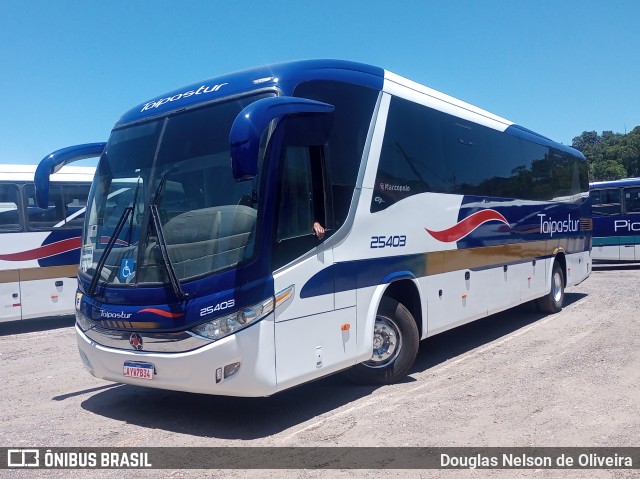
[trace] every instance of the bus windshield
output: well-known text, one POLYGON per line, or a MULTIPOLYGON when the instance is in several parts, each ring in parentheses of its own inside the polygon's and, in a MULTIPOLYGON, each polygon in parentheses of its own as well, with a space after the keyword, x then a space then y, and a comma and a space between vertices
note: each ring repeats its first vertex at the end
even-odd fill
POLYGON ((113 284, 168 284, 172 274, 179 282, 229 268, 253 254, 258 203, 256 190, 258 179, 238 182, 233 177, 229 152, 229 130, 237 114, 250 103, 270 95, 263 94, 240 98, 156 119, 152 121, 115 130, 112 134, 98 165, 87 209, 80 272, 91 280, 97 274, 95 282, 113 284))

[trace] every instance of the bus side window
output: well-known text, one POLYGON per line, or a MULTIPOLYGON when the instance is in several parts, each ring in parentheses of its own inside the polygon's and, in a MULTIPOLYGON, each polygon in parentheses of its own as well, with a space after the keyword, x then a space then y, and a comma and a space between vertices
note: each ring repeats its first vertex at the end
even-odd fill
POLYGON ((446 193, 451 193, 455 187, 448 162, 445 160, 441 129, 440 112, 397 97, 392 97, 374 188, 370 212, 378 212, 408 197, 428 191, 446 193))
POLYGON ((625 213, 640 213, 640 188, 635 187, 635 188, 624 188, 625 200, 625 213))
POLYGON ((84 219, 84 212, 86 208, 86 203, 89 192, 90 184, 84 185, 65 185, 63 188, 63 204, 65 208, 64 214, 65 218, 66 227, 82 227, 84 219))
POLYGON ((8 185, 0 185, 0 231, 18 231, 21 229, 18 210, 18 191, 16 185, 8 185))
POLYGON ((49 196, 49 203, 46 209, 39 208, 36 203, 35 196, 35 189, 33 184, 29 184, 24 187, 23 191, 26 197, 27 215, 27 224, 30 229, 45 229, 58 228, 64 226, 64 222, 65 218, 63 208, 62 188, 59 186, 51 186, 49 196))
POLYGON ((453 184, 452 194, 483 195, 487 193, 484 189, 484 183, 489 172, 488 153, 483 128, 479 125, 469 122, 442 112, 441 118, 443 145, 447 168, 447 176, 453 184))
POLYGON ((621 213, 621 203, 620 190, 616 188, 611 189, 595 190, 590 193, 592 209, 592 214, 597 216, 608 215, 617 215, 621 213))

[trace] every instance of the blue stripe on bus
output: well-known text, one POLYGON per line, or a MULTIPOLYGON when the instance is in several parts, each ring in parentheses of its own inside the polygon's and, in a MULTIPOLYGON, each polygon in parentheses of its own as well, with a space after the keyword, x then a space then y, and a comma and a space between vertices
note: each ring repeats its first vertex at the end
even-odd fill
MULTIPOLYGON (((177 331, 187 329, 199 323, 211 320, 232 312, 221 308, 216 310, 215 306, 234 299, 234 311, 256 304, 274 295, 274 281, 272 275, 260 275, 260 268, 254 262, 233 269, 188 282, 182 283, 183 290, 191 297, 185 301, 178 301, 166 286, 134 287, 128 284, 121 287, 105 287, 99 282, 94 299, 87 297, 85 293, 89 283, 86 277, 79 276, 79 290, 83 295, 82 308, 85 315, 95 321, 126 319, 127 323, 138 322, 153 322, 154 326, 149 326, 148 331, 177 331), (148 313, 154 309, 173 314, 173 316, 148 313), (213 307, 216 313, 203 315, 203 310, 213 307), (256 275, 251 274, 256 271, 256 275)), ((130 329, 127 325, 121 329, 130 329)))
MULTIPOLYGON (((411 255, 366 259, 336 263, 320 271, 310 278, 301 288, 300 295, 302 299, 354 290, 393 282, 402 279, 419 279, 427 276, 428 253, 420 253, 411 255)), ((550 258, 554 255, 545 255, 537 257, 476 267, 466 268, 471 271, 483 271, 501 266, 528 263, 534 259, 541 260, 550 258)))
POLYGON ((542 231, 542 220, 563 221, 571 220, 572 230, 556 234, 558 238, 579 238, 591 236, 591 231, 584 230, 580 220, 591 217, 588 200, 578 204, 561 202, 555 203, 549 202, 543 203, 523 200, 485 197, 466 195, 463 199, 457 221, 461 221, 477 212, 485 210, 489 207, 502 215, 508 221, 509 225, 494 221, 488 222, 479 226, 466 236, 456 242, 458 249, 465 249, 515 243, 553 239, 554 236, 542 231))
MULTIPOLYGON (((310 278, 301 288, 300 297, 304 299, 324 295, 354 290, 393 282, 402 279, 419 279, 427 276, 428 252, 410 255, 358 260, 337 263, 320 271, 310 278)), ((481 271, 496 268, 496 264, 481 267, 469 268, 470 271, 481 271)), ((531 261, 531 258, 506 263, 502 262, 498 265, 513 265, 531 261)), ((546 256, 534 258, 540 260, 552 257, 546 254, 546 256)))
POLYGON ((359 260, 337 263, 322 270, 308 280, 301 289, 300 294, 301 299, 347 291, 388 283, 401 278, 417 278, 427 276, 427 253, 420 254, 359 260))

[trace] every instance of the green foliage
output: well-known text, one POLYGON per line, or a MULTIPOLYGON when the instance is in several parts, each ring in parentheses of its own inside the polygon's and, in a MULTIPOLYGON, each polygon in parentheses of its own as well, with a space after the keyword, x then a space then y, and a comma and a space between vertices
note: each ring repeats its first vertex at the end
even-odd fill
POLYGON ((594 131, 585 132, 573 139, 572 146, 582 152, 588 160, 590 181, 611 180, 629 177, 640 177, 640 126, 636 126, 631 132, 624 134, 603 131, 601 136, 594 131))
POLYGON ((622 164, 614 160, 606 160, 590 165, 590 179, 593 181, 597 181, 614 180, 628 177, 626 170, 622 164))

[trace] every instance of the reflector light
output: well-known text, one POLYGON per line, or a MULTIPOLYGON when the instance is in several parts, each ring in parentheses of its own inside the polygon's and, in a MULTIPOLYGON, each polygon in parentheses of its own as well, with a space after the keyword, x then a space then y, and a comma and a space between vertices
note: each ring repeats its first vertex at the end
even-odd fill
POLYGON ((228 365, 224 367, 224 377, 225 379, 235 374, 239 371, 241 363, 240 362, 236 362, 228 365))

